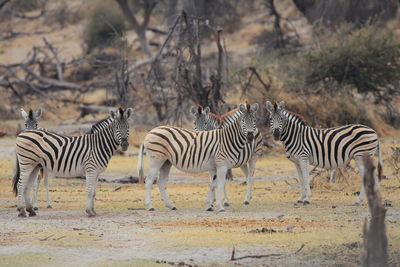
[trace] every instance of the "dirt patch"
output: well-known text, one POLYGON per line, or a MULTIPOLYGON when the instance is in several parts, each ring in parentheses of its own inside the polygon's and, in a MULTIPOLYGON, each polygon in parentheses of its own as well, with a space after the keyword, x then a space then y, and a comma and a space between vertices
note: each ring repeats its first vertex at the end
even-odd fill
MULTIPOLYGON (((50 186, 54 209, 46 209, 44 186, 39 187, 39 209, 37 217, 17 218, 16 200, 11 191, 12 139, 3 137, 0 141, 0 147, 4 142, 6 149, 1 151, 0 171, 0 260, 14 266, 27 266, 30 258, 37 265, 58 265, 67 261, 70 265, 84 265, 129 266, 134 265, 157 266, 161 263, 174 267, 180 263, 199 266, 210 265, 229 266, 235 264, 246 266, 268 265, 279 266, 297 265, 308 266, 335 266, 339 265, 358 266, 362 247, 354 244, 362 244, 362 226, 368 213, 367 205, 353 206, 355 196, 351 194, 359 189, 359 178, 357 173, 350 171, 345 180, 331 186, 321 179, 314 187, 311 205, 304 206, 295 204, 299 194, 299 188, 293 174, 294 166, 282 156, 275 154, 262 158, 257 165, 256 175, 260 178, 255 181, 253 195, 250 205, 243 205, 246 189, 242 182, 240 170, 235 170, 236 179, 227 185, 231 205, 222 213, 204 211, 204 200, 209 187, 207 173, 196 177, 189 177, 176 170, 171 171, 173 178, 167 186, 167 193, 179 210, 173 212, 164 206, 156 185, 153 190, 154 212, 146 212, 143 200, 145 191, 142 185, 120 185, 109 183, 99 183, 95 205, 98 215, 94 218, 87 218, 84 212, 86 197, 85 181, 76 179, 50 179, 50 186), (260 254, 282 254, 283 256, 254 259, 245 259, 229 262, 233 246, 237 257, 260 254), (292 255, 303 243, 304 247, 298 254, 292 255), (272 229, 276 231, 254 231, 258 229, 272 229)), ((400 264, 400 187, 398 180, 389 178, 381 182, 382 195, 392 204, 387 209, 387 227, 390 261, 393 266, 400 264)), ((112 178, 122 175, 132 175, 135 171, 136 157, 114 156, 104 176, 112 178)), ((384 145, 384 157, 388 157, 389 147, 384 145)), ((387 174, 392 170, 384 166, 387 174)))

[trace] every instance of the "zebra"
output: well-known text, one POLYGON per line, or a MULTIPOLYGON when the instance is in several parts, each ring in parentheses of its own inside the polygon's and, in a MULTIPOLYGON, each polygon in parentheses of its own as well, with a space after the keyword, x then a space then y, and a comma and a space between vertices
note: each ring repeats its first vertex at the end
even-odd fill
MULTIPOLYGON (((229 168, 241 166, 241 151, 247 142, 252 142, 256 131, 256 113, 258 109, 258 103, 252 105, 240 103, 238 110, 231 114, 228 119, 232 122, 221 129, 200 132, 171 126, 160 126, 153 129, 147 134, 139 152, 138 167, 140 179, 143 179, 143 155, 145 150, 150 163, 150 169, 146 181, 146 190, 145 203, 149 212, 154 210, 151 199, 152 184, 159 173, 158 185, 164 204, 170 209, 175 210, 176 208, 169 200, 165 187, 167 182, 170 169, 172 165, 183 171, 190 172, 199 172, 210 171, 212 178, 216 173, 218 188, 216 204, 219 211, 225 211, 222 202, 222 193, 225 182, 226 173, 229 168)), ((206 210, 212 210, 211 196, 209 193, 206 210)))
POLYGON ((94 205, 98 175, 105 170, 111 157, 119 145, 125 152, 128 147, 129 125, 128 120, 131 116, 133 112, 131 108, 124 110, 120 108, 116 111, 111 110, 107 126, 103 124, 104 120, 92 127, 97 130, 93 133, 72 137, 62 135, 51 132, 38 129, 24 131, 17 136, 16 145, 17 160, 18 168, 13 180, 13 186, 14 192, 18 197, 18 206, 19 216, 25 217, 26 213, 23 204, 23 200, 25 200, 25 207, 31 217, 36 215, 29 198, 29 192, 33 182, 37 175, 38 171, 42 168, 51 173, 65 177, 86 176, 87 196, 86 212, 90 218, 95 216, 94 205), (103 127, 97 128, 100 123, 103 127))
MULTIPOLYGON (((380 181, 382 176, 382 157, 377 134, 374 130, 366 126, 358 124, 353 124, 331 128, 319 129, 308 126, 300 116, 285 110, 285 102, 282 101, 278 104, 267 101, 266 105, 270 115, 270 126, 275 140, 279 140, 283 142, 286 151, 286 155, 291 161, 295 163, 299 178, 302 185, 299 203, 309 204, 311 196, 308 167, 309 164, 327 169, 334 169, 346 167, 349 162, 354 159, 359 167, 361 179, 364 175, 365 169, 363 156, 367 155, 373 158, 374 154, 378 151, 378 176, 380 181)), ((361 182, 361 191, 355 203, 358 206, 363 200, 365 192, 363 182, 361 182)))
MULTIPOLYGON (((47 208, 52 208, 51 204, 51 200, 49 192, 49 184, 48 177, 47 173, 45 173, 43 168, 41 168, 39 172, 38 178, 35 181, 33 185, 33 193, 32 202, 34 210, 38 210, 37 199, 38 191, 41 179, 44 178, 44 182, 46 187, 46 192, 47 208)), ((21 109, 21 114, 22 116, 25 120, 25 129, 28 130, 35 129, 39 129, 44 130, 43 128, 39 128, 38 125, 38 119, 41 117, 42 111, 39 107, 34 113, 31 108, 28 113, 22 108, 21 109)))
MULTIPOLYGON (((262 151, 262 136, 258 128, 255 133, 255 138, 253 142, 245 145, 242 151, 242 164, 240 167, 246 178, 247 184, 247 193, 243 204, 248 205, 250 202, 252 191, 252 178, 254 174, 256 162, 262 151)), ((195 118, 195 129, 199 131, 205 131, 217 129, 222 128, 227 126, 231 122, 226 118, 232 113, 228 113, 221 116, 221 118, 210 112, 209 106, 204 108, 204 109, 200 106, 196 107, 192 107, 191 111, 195 118)), ((225 199, 224 206, 229 206, 229 203, 226 191, 224 187, 224 193, 225 199)), ((210 190, 215 191, 215 177, 212 181, 210 190)), ((231 169, 227 170, 231 172, 231 169)), ((228 174, 227 178, 228 180, 229 175, 228 174)), ((232 177, 231 173, 230 177, 232 177)))

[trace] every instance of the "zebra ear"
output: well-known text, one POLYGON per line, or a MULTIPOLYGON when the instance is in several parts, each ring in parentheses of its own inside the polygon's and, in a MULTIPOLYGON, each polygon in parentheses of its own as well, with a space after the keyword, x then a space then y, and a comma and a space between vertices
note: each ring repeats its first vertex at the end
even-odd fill
POLYGON ((210 112, 210 108, 208 106, 204 108, 203 111, 205 114, 209 114, 210 112))
POLYGON ((270 113, 272 113, 274 109, 272 103, 270 101, 266 101, 266 105, 267 109, 270 113))
POLYGON ((42 111, 40 107, 39 109, 37 109, 34 113, 34 118, 38 119, 39 118, 41 117, 42 113, 42 111))
POLYGON ((241 103, 239 105, 239 110, 244 113, 244 111, 245 113, 247 109, 245 104, 241 103))
POLYGON ((255 104, 251 105, 251 110, 252 112, 256 112, 257 111, 259 107, 258 103, 253 103, 255 104))
POLYGON ((124 113, 124 117, 125 119, 129 119, 133 114, 133 112, 132 108, 127 108, 129 109, 126 109, 124 113))
POLYGON ((197 107, 193 106, 192 105, 191 112, 195 117, 197 113, 197 107))
POLYGON ((278 104, 278 107, 281 109, 279 110, 284 110, 285 108, 285 103, 286 102, 282 101, 278 104))
POLYGON ((29 116, 26 111, 22 108, 21 109, 21 114, 24 119, 27 119, 29 116))
POLYGON ((116 119, 117 117, 117 112, 113 111, 115 110, 110 110, 109 114, 110 112, 110 116, 112 119, 116 119))

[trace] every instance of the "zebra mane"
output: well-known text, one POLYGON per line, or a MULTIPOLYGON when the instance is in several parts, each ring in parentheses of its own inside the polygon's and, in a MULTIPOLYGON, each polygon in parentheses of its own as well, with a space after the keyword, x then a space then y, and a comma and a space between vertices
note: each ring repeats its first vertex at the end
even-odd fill
POLYGON ((108 126, 113 120, 111 117, 108 117, 101 120, 93 125, 92 124, 91 130, 87 133, 90 134, 96 133, 108 126))
POLYGON ((226 123, 228 123, 229 125, 230 121, 229 121, 232 117, 236 117, 239 115, 237 114, 242 114, 238 107, 224 114, 220 117, 220 126, 222 126, 226 123))
POLYGON ((30 109, 28 115, 28 117, 31 121, 33 118, 33 111, 34 110, 30 109))
POLYGON ((294 118, 294 122, 299 123, 301 125, 305 126, 307 125, 303 117, 300 115, 296 113, 285 110, 285 112, 289 118, 294 118))

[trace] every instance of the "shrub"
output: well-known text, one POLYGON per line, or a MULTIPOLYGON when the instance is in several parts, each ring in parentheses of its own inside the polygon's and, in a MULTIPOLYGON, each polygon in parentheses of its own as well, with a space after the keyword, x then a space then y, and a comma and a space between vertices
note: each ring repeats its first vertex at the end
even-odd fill
POLYGON ((12 9, 19 12, 31 11, 36 9, 40 7, 44 4, 44 1, 40 0, 13 0, 15 1, 11 1, 9 5, 11 9, 12 9))
POLYGON ((84 41, 88 52, 97 47, 101 48, 112 45, 116 40, 120 40, 124 34, 126 30, 126 25, 122 15, 119 11, 116 6, 112 5, 113 6, 102 4, 96 6, 92 13, 90 15, 89 21, 84 30, 84 41))
MULTIPOLYGON (((322 34, 321 38, 320 49, 309 51, 306 55, 308 62, 308 73, 306 76, 306 84, 313 84, 318 82, 329 83, 337 83, 341 87, 345 87, 356 88, 359 93, 363 94, 372 93, 376 96, 380 97, 384 88, 392 87, 400 78, 400 42, 396 40, 391 31, 370 25, 353 32, 349 31, 348 27, 342 27, 335 33, 329 37, 328 34, 322 34)), ((337 85, 331 88, 338 89, 337 85)))

